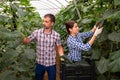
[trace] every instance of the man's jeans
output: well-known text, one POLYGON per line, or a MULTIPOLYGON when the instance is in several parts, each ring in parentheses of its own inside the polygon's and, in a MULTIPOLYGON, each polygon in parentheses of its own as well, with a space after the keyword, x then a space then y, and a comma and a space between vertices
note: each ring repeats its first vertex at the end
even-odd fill
POLYGON ((46 67, 46 66, 41 65, 37 63, 36 63, 35 76, 36 80, 43 80, 45 72, 46 71, 47 71, 49 80, 56 80, 56 65, 46 67))

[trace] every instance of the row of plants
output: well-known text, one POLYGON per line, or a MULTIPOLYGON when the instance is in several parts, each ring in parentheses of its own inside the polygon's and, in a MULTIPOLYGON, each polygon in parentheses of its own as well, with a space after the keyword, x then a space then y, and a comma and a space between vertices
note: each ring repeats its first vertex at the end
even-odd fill
MULTIPOLYGON (((104 25, 103 24, 104 29, 101 35, 98 36, 91 50, 87 52, 83 52, 83 56, 90 56, 91 59, 95 61, 96 68, 96 72, 97 76, 96 79, 99 80, 118 80, 120 79, 119 75, 120 69, 120 32, 120 1, 118 0, 74 0, 70 2, 70 3, 67 7, 62 9, 56 16, 56 24, 54 28, 55 29, 61 34, 61 37, 62 41, 65 51, 66 55, 69 52, 67 47, 66 44, 67 34, 66 29, 64 23, 68 20, 73 20, 77 21, 80 29, 80 32, 84 32, 88 31, 93 27, 96 22, 104 19, 105 20, 104 25)), ((88 39, 84 42, 86 43, 89 39, 88 39)))
POLYGON ((0 80, 34 80, 34 76, 35 58, 35 43, 33 44, 24 45, 22 42, 23 38, 27 36, 32 33, 33 30, 40 27, 41 23, 41 18, 38 12, 35 11, 36 9, 30 5, 30 4, 29 0, 23 0, 17 1, 9 0, 11 1, 5 0, 0 2, 0 80))

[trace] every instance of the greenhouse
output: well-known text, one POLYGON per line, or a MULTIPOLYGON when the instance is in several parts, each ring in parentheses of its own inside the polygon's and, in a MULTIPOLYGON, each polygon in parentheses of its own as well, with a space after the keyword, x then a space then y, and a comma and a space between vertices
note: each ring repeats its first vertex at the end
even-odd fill
POLYGON ((58 80, 120 80, 120 0, 0 0, 0 80, 43 80, 58 80))

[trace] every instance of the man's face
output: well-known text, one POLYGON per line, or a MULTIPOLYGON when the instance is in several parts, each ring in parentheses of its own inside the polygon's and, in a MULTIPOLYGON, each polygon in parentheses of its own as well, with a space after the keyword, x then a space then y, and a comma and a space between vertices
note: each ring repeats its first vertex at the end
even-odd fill
POLYGON ((49 29, 50 27, 51 29, 54 24, 54 21, 53 23, 49 17, 45 17, 43 20, 43 24, 44 28, 49 29))

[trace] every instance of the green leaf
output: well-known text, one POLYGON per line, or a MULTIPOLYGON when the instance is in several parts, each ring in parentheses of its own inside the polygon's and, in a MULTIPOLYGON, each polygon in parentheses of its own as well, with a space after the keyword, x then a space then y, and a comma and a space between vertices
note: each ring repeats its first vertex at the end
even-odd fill
POLYGON ((114 0, 114 5, 117 5, 115 6, 120 5, 120 0, 114 0))
POLYGON ((86 7, 84 6, 82 9, 82 10, 84 13, 89 11, 89 9, 90 9, 95 5, 92 4, 86 7))
POLYGON ((102 42, 108 39, 108 31, 107 30, 103 30, 103 31, 100 35, 99 40, 98 38, 98 42, 102 42))
POLYGON ((86 23, 90 23, 92 20, 93 19, 88 19, 86 18, 82 20, 81 23, 86 24, 86 23))
POLYGON ((108 72, 108 68, 109 60, 108 60, 103 57, 102 57, 98 63, 97 61, 97 68, 100 74, 101 73, 102 74, 106 72, 107 70, 108 72))
POLYGON ((27 77, 23 75, 21 75, 21 77, 17 80, 34 80, 30 77, 27 77))
POLYGON ((106 10, 103 15, 103 19, 111 18, 115 19, 119 18, 120 12, 119 10, 106 10))
POLYGON ((112 31, 112 33, 108 35, 109 40, 117 42, 120 42, 120 33, 118 33, 114 31, 113 33, 112 31))
POLYGON ((22 42, 22 40, 23 39, 19 38, 14 41, 7 41, 7 47, 16 49, 22 42))
POLYGON ((109 70, 112 72, 120 72, 120 57, 114 60, 115 61, 110 62, 109 66, 109 70))
POLYGON ((103 75, 99 75, 97 78, 97 80, 106 80, 106 77, 103 75))
POLYGON ((35 51, 32 49, 25 49, 25 54, 28 59, 35 59, 35 51))
POLYGON ((120 80, 119 77, 117 78, 113 78, 110 80, 120 80))
POLYGON ((98 60, 100 57, 100 52, 97 48, 97 50, 93 50, 92 53, 91 59, 96 60, 98 60))
POLYGON ((0 74, 0 80, 17 80, 16 76, 14 72, 15 71, 6 70, 1 73, 0 74))
POLYGON ((62 14, 66 14, 67 12, 75 7, 74 5, 68 5, 66 9, 63 9, 65 10, 60 13, 62 14))
POLYGON ((21 8, 18 8, 17 10, 20 15, 19 17, 24 17, 25 14, 21 8))
POLYGON ((109 59, 112 60, 112 61, 117 59, 120 58, 120 50, 110 53, 109 59))
POLYGON ((8 60, 12 59, 16 57, 18 57, 19 53, 15 50, 13 49, 9 49, 5 51, 7 52, 5 53, 4 53, 3 57, 6 59, 10 59, 8 60))
POLYGON ((21 66, 14 66, 16 67, 13 66, 16 71, 20 71, 21 72, 29 70, 28 69, 28 67, 23 65, 19 65, 21 66))
POLYGON ((0 15, 0 22, 1 24, 9 22, 8 21, 8 17, 3 15, 0 15))
POLYGON ((27 6, 29 6, 30 5, 29 0, 20 0, 21 4, 27 6))
POLYGON ((119 72, 120 70, 120 50, 110 53, 110 58, 109 56, 110 61, 109 68, 111 72, 119 72))
POLYGON ((17 38, 21 38, 22 39, 23 38, 23 34, 17 31, 11 32, 10 30, 3 28, 1 29, 0 30, 0 38, 4 40, 16 40, 17 38))
POLYGON ((104 20, 105 19, 111 17, 114 11, 115 10, 106 10, 103 15, 104 20))

